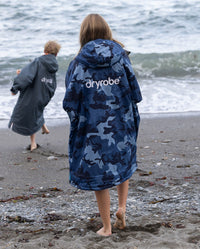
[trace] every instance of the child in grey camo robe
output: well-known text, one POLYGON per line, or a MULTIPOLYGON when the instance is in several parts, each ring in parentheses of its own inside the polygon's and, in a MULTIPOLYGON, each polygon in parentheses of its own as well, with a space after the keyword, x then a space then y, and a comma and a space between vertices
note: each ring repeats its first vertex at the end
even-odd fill
POLYGON ((19 91, 20 94, 18 98, 17 102, 15 106, 10 120, 8 126, 10 128, 15 132, 21 135, 30 136, 31 143, 29 147, 30 151, 37 149, 38 145, 36 142, 36 132, 42 128, 42 133, 47 134, 50 132, 45 124, 44 116, 43 113, 45 108, 53 96, 55 92, 57 84, 56 81, 56 73, 58 69, 58 65, 56 57, 61 47, 57 42, 53 41, 48 41, 44 47, 44 54, 36 58, 30 63, 21 70, 17 70, 17 77, 15 77, 11 90, 12 95, 16 95, 19 91))
POLYGON ((79 53, 70 64, 66 76, 66 91, 63 103, 63 107, 67 112, 70 119, 69 155, 70 171, 70 183, 76 187, 85 190, 93 190, 95 193, 103 226, 97 233, 103 236, 108 236, 112 234, 112 229, 110 217, 110 201, 109 188, 117 185, 118 195, 118 202, 119 206, 116 215, 115 228, 124 229, 126 225, 125 218, 126 208, 126 204, 128 193, 129 179, 137 168, 136 157, 136 143, 140 119, 137 107, 137 103, 142 100, 140 89, 127 54, 121 43, 113 39, 111 29, 103 18, 97 14, 90 14, 83 20, 80 31, 80 43, 81 47, 79 53))

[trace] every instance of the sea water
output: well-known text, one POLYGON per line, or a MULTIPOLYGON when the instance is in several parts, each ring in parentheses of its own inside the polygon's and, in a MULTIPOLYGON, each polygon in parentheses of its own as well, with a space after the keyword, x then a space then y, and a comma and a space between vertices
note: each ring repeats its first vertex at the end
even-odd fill
POLYGON ((59 70, 57 74, 57 80, 58 86, 55 95, 45 110, 45 118, 54 120, 58 123, 67 119, 67 115, 62 108, 62 102, 65 91, 65 76, 68 65, 77 53, 79 49, 79 35, 80 25, 85 16, 91 13, 98 13, 104 17, 112 29, 114 38, 124 43, 126 49, 131 51, 130 58, 142 92, 143 100, 139 105, 140 113, 154 114, 161 113, 193 112, 200 111, 200 20, 199 16, 200 10, 200 0, 143 0, 139 1, 127 0, 104 0, 92 2, 88 0, 56 0, 45 0, 41 1, 37 0, 22 1, 10 0, 5 1, 0 0, 0 76, 0 119, 4 125, 8 122, 18 96, 11 96, 10 89, 17 70, 23 67, 36 57, 42 55, 45 42, 49 40, 56 40, 63 46, 58 56, 59 70))

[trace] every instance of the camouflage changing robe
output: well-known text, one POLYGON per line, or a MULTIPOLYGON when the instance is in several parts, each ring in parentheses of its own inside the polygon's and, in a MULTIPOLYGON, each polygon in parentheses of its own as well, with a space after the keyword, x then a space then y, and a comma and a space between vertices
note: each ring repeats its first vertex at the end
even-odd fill
POLYGON ((63 103, 63 107, 67 112, 71 123, 69 143, 70 183, 78 188, 86 190, 102 190, 119 184, 130 178, 137 167, 136 160, 136 144, 139 122, 139 115, 136 103, 140 102, 142 98, 139 86, 134 74, 130 61, 124 49, 118 43, 108 40, 98 39, 87 43, 76 57, 70 64, 66 76, 66 91, 63 103))
POLYGON ((24 67, 19 75, 15 77, 11 91, 16 94, 19 90, 20 94, 15 106, 10 120, 8 126, 10 128, 15 132, 22 135, 29 136, 37 132, 43 125, 45 121, 43 115, 44 109, 54 95, 57 86, 56 79, 56 73, 58 69, 58 64, 55 55, 47 54, 34 59, 31 63, 24 67))

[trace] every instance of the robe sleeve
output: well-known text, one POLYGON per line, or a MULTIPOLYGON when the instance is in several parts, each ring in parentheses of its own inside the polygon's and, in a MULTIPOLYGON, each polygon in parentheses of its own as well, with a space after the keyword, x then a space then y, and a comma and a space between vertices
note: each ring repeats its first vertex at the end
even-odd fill
POLYGON ((17 94, 18 91, 22 91, 24 90, 34 82, 34 79, 36 75, 38 67, 37 59, 35 59, 35 60, 23 68, 18 76, 15 77, 14 80, 12 88, 9 90, 15 94, 17 94))
POLYGON ((141 101, 142 99, 142 97, 139 85, 134 72, 129 58, 127 54, 124 58, 124 67, 126 72, 127 78, 129 82, 130 87, 132 92, 132 99, 134 103, 137 103, 141 101))
POLYGON ((82 97, 81 85, 76 79, 76 75, 74 72, 76 67, 76 63, 75 60, 71 62, 67 71, 65 81, 66 90, 65 95, 63 102, 63 109, 67 112, 70 119, 71 123, 72 126, 76 124, 78 120, 79 116, 79 108, 82 97))

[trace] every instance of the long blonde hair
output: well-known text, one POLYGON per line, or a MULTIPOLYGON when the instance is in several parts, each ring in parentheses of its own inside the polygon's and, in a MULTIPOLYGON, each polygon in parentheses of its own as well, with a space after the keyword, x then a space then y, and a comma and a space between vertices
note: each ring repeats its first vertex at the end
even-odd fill
POLYGON ((90 15, 86 16, 81 25, 80 32, 79 40, 80 42, 80 49, 87 43, 90 41, 98 39, 101 39, 112 40, 118 43, 123 47, 124 45, 120 42, 119 42, 112 37, 112 32, 108 24, 104 19, 103 17, 98 14, 88 14, 90 15))

